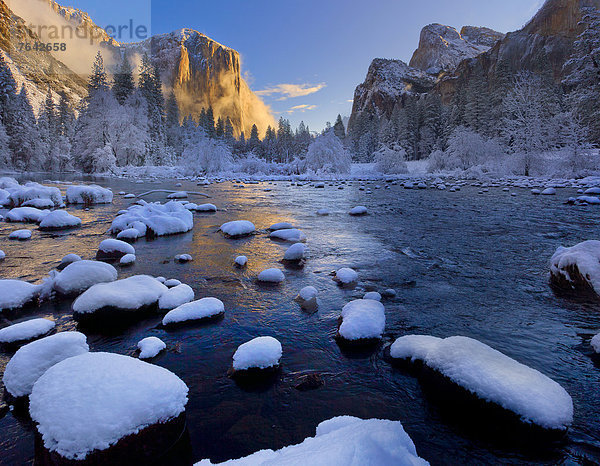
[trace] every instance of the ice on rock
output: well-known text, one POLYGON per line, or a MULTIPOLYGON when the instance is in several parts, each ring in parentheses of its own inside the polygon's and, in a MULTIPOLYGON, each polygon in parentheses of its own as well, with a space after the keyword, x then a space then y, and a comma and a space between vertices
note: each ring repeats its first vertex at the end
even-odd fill
POLYGON ((138 342, 137 346, 140 351, 139 356, 140 359, 148 359, 153 358, 159 354, 162 350, 166 349, 166 345, 163 341, 156 337, 152 336, 151 337, 147 337, 138 342))
POLYGON ((136 255, 132 254, 127 254, 123 256, 122 256, 118 263, 122 266, 129 266, 135 263, 136 259, 136 255))
POLYGON ((53 209, 55 206, 53 201, 49 199, 45 199, 37 198, 36 199, 32 199, 23 203, 21 207, 32 207, 43 210, 46 209, 53 209))
POLYGON ((380 293, 376 292, 368 292, 364 295, 363 299, 369 299, 377 301, 381 301, 382 299, 382 297, 380 293))
POLYGON ((41 291, 41 287, 24 281, 8 279, 0 279, 0 311, 7 310, 17 309, 22 307, 36 299, 41 291))
POLYGON ((517 414, 525 423, 532 423, 546 429, 566 429, 573 421, 573 403, 571 398, 561 385, 534 369, 524 365, 496 350, 476 340, 465 337, 458 336, 443 339, 428 352, 425 361, 427 365, 482 399, 494 403, 517 414))
POLYGON ((239 267, 245 267, 247 264, 248 260, 246 256, 237 256, 234 261, 235 265, 239 267))
POLYGON ((18 207, 10 210, 6 215, 6 222, 34 223, 39 224, 46 216, 50 214, 50 210, 40 210, 34 207, 18 207))
POLYGON ((184 304, 194 300, 195 295, 193 290, 188 284, 181 284, 167 290, 160 296, 158 304, 160 310, 172 310, 184 304))
POLYGON ((155 203, 148 203, 142 200, 140 204, 136 204, 129 207, 125 213, 119 215, 113 220, 110 232, 113 234, 117 234, 124 230, 131 228, 137 229, 142 235, 151 236, 163 236, 189 232, 193 227, 193 214, 183 206, 182 202, 172 201, 165 204, 155 203))
POLYGON ((259 273, 258 277, 258 281, 262 282, 271 283, 280 283, 284 281, 285 277, 282 271, 276 268, 269 268, 259 273))
MULTIPOLYGON (((360 466, 364 465, 375 466, 399 465, 406 466, 425 466, 430 463, 418 456, 414 443, 404 429, 400 421, 372 419, 366 420, 348 416, 343 416, 330 419, 319 424, 315 436, 305 439, 302 443, 285 447, 279 450, 262 450, 243 458, 228 461, 219 464, 234 466, 273 466, 277 465, 296 466, 304 466, 308 462, 312 466, 360 466)), ((203 460, 194 466, 209 466, 213 464, 208 460, 203 460)))
POLYGON ((557 287, 569 290, 586 291, 591 289, 596 295, 600 296, 600 241, 596 240, 582 242, 570 248, 559 247, 551 259, 550 263, 551 281, 557 287))
POLYGON ((73 262, 68 265, 59 273, 53 279, 53 289, 63 295, 77 295, 85 291, 92 286, 101 283, 106 283, 115 281, 118 276, 117 270, 111 265, 103 262, 86 260, 80 259, 73 262))
POLYGON ((276 239, 291 242, 302 242, 306 241, 306 237, 303 232, 297 229, 282 229, 274 231, 269 235, 271 239, 276 239))
POLYGON ((0 329, 0 343, 13 343, 27 341, 37 338, 46 334, 55 328, 55 322, 51 320, 43 318, 38 318, 14 324, 4 328, 0 329))
POLYGON ((62 195, 59 189, 55 187, 48 187, 34 182, 30 182, 24 185, 19 185, 6 188, 10 193, 9 200, 11 205, 18 207, 22 205, 25 202, 35 199, 48 199, 52 201, 55 207, 60 207, 63 203, 62 195))
POLYGON ((79 315, 92 314, 102 309, 107 308, 134 312, 157 304, 161 295, 167 290, 167 287, 152 277, 145 275, 138 275, 108 283, 103 283, 97 284, 88 289, 75 300, 72 306, 73 311, 76 316, 79 315))
POLYGON ((80 227, 82 223, 81 219, 75 216, 74 216, 63 210, 58 210, 50 213, 43 218, 39 225, 41 230, 56 230, 63 229, 80 227))
POLYGON ((135 248, 130 244, 120 240, 116 239, 106 239, 101 242, 98 249, 97 255, 97 259, 119 259, 123 256, 127 254, 135 254, 135 248))
POLYGON ((385 308, 379 301, 362 299, 352 301, 345 305, 342 310, 341 316, 342 320, 338 332, 340 336, 346 340, 352 341, 377 339, 381 338, 385 328, 385 308))
POLYGON ((174 256, 174 260, 177 262, 184 263, 189 262, 193 260, 192 256, 188 254, 182 254, 174 256))
POLYGON ((591 341, 591 345, 595 352, 595 353, 600 354, 600 334, 594 336, 591 341))
POLYGON ((68 204, 83 204, 87 205, 98 204, 111 204, 113 199, 113 194, 111 190, 95 185, 81 185, 77 186, 73 185, 67 188, 66 193, 66 200, 68 204))
POLYGON ((302 243, 296 243, 287 249, 284 255, 284 260, 291 261, 298 261, 303 260, 305 256, 306 246, 302 243))
POLYGON ((220 230, 225 234, 230 237, 240 237, 249 235, 255 232, 255 227, 253 223, 249 221, 243 220, 238 220, 225 223, 226 224, 221 225, 220 230))
POLYGON ((349 211, 349 214, 353 216, 360 216, 365 215, 368 213, 368 209, 364 206, 356 206, 349 211))
POLYGON ((358 282, 358 276, 357 272, 350 268, 340 268, 336 273, 335 278, 337 282, 343 285, 347 285, 358 282))
POLYGON ((428 352, 434 347, 441 342, 441 338, 425 335, 406 335, 397 339, 390 347, 390 356, 394 359, 409 359, 412 361, 425 361, 428 352))
POLYGON ((166 326, 190 321, 194 321, 218 317, 225 313, 224 305, 219 299, 211 297, 207 297, 201 299, 183 304, 168 312, 163 319, 162 323, 166 326))
POLYGON ((292 229, 294 228, 292 224, 285 222, 279 222, 281 223, 276 223, 270 226, 269 229, 269 230, 274 231, 285 229, 292 229))
POLYGON ((122 438, 136 433, 149 426, 166 423, 178 417, 186 409, 188 389, 184 382, 167 369, 126 356, 108 353, 88 353, 67 359, 53 366, 36 383, 30 397, 30 415, 37 424, 37 428, 42 437, 45 448, 71 460, 81 460, 95 450, 106 450, 122 438))
POLYGON ((88 352, 89 348, 86 341, 86 336, 78 332, 62 332, 32 342, 20 348, 9 361, 4 372, 3 381, 8 392, 16 398, 29 395, 35 382, 51 367, 63 360, 88 352))
POLYGON ((233 356, 233 370, 240 371, 251 369, 266 369, 278 366, 282 355, 282 347, 280 342, 272 337, 267 336, 255 338, 239 346, 233 356))

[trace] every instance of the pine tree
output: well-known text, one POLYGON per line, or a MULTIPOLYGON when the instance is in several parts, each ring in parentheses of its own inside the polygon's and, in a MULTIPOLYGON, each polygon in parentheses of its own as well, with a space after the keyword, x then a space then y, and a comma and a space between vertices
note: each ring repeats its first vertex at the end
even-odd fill
POLYGON ((214 138, 215 136, 215 123, 214 114, 212 106, 209 106, 208 110, 206 111, 205 122, 204 128, 207 136, 210 138, 214 138))
POLYGON ((342 118, 340 114, 337 115, 336 121, 333 127, 334 131, 334 134, 342 141, 344 140, 346 136, 345 127, 342 118))
POLYGON ((0 167, 5 168, 9 168, 11 161, 11 155, 9 145, 9 138, 5 128, 0 120, 0 167))
POLYGON ((135 89, 133 74, 133 71, 126 54, 124 52, 122 59, 122 61, 115 75, 112 90, 118 102, 123 105, 127 99, 132 94, 135 89))
POLYGON ((258 148, 260 144, 260 142, 257 125, 253 124, 251 131, 250 137, 248 141, 248 145, 250 148, 250 150, 254 150, 258 148))
POLYGON ((37 124, 33 110, 29 102, 24 85, 8 110, 14 118, 9 118, 6 126, 6 130, 10 138, 10 147, 12 154, 12 166, 17 169, 24 170, 41 167, 41 161, 38 152, 40 140, 37 124))
POLYGON ((6 125, 11 117, 8 112, 11 107, 12 106, 17 94, 17 85, 9 68, 1 53, 0 56, 0 121, 6 125))
POLYGON ((222 138, 224 135, 225 129, 225 125, 224 120, 220 116, 217 121, 215 130, 215 134, 217 138, 222 138))
POLYGON ((103 58, 100 52, 98 52, 95 59, 90 77, 88 83, 88 98, 90 98, 94 92, 99 91, 104 91, 109 88, 107 74, 105 70, 103 58))
POLYGON ((54 102, 51 90, 48 89, 47 95, 38 120, 38 128, 40 137, 39 146, 43 160, 43 165, 45 169, 51 171, 54 164, 52 159, 55 148, 58 142, 59 133, 58 124, 58 119, 54 102))
POLYGON ((162 91, 162 83, 157 68, 152 63, 147 54, 143 54, 141 65, 140 64, 139 86, 142 96, 146 99, 148 106, 148 116, 149 140, 147 158, 147 162, 159 165, 167 162, 167 158, 165 127, 164 115, 165 111, 164 97, 162 91))
POLYGON ((166 139, 167 145, 173 149, 177 155, 180 155, 183 150, 182 139, 182 128, 180 124, 180 114, 178 102, 173 91, 171 91, 166 102, 166 139))
POLYGON ((232 144, 234 140, 234 128, 230 118, 228 117, 227 117, 225 122, 224 133, 224 137, 225 141, 229 144, 232 144))

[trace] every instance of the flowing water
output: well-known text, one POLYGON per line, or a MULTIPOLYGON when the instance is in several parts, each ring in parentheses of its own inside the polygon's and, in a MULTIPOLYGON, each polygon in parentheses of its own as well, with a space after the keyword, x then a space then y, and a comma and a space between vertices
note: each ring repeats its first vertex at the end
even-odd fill
MULTIPOLYGON (((121 332, 87 333, 91 350, 134 355, 137 342, 148 335, 158 336, 169 348, 152 361, 176 373, 190 388, 187 419, 193 459, 227 460, 259 450, 297 443, 314 434, 317 423, 337 415, 401 420, 421 455, 433 464, 486 463, 578 463, 600 459, 600 365, 594 363, 588 340, 600 330, 600 305, 577 303, 554 295, 548 285, 548 261, 557 247, 599 237, 600 211, 597 206, 575 207, 562 204, 575 190, 562 189, 556 197, 532 196, 528 190, 514 188, 515 197, 497 187, 480 196, 477 188, 467 187, 456 193, 434 190, 405 190, 399 185, 366 193, 355 182, 318 189, 278 182, 238 187, 228 182, 199 188, 189 181, 176 188, 175 181, 138 184, 124 180, 100 180, 114 191, 140 193, 153 189, 182 189, 206 192, 220 209, 216 214, 196 213, 194 230, 186 234, 135 243, 137 263, 120 271, 121 278, 137 273, 178 279, 194 288, 197 297, 214 296, 225 302, 226 314, 222 321, 168 331, 157 327, 161 317, 147 319, 121 332), (349 352, 340 348, 334 338, 342 305, 369 290, 380 290, 396 288, 398 297, 385 301, 387 322, 384 343, 406 334, 463 335, 476 338, 557 380, 573 397, 576 417, 565 442, 536 448, 508 444, 479 434, 454 418, 444 415, 437 404, 428 399, 415 375, 391 366, 385 358, 385 344, 372 352, 349 352), (236 346, 261 334, 275 336, 283 345, 282 369, 271 384, 252 388, 241 386, 227 375, 236 346), (308 237, 309 258, 303 268, 285 268, 286 282, 277 288, 259 286, 254 278, 264 267, 286 267, 279 262, 287 245, 269 240, 266 227, 283 220, 301 228, 308 237), (217 230, 223 222, 247 218, 260 230, 250 238, 234 240, 224 238, 217 230), (299 290, 310 284, 319 290, 319 311, 307 314, 293 301, 299 290), (348 266, 357 270, 361 279, 356 289, 340 289, 331 278, 331 271, 348 266), (320 373, 325 385, 315 390, 299 391, 295 387, 305 374, 320 373), (352 206, 367 205, 371 215, 353 218, 346 213, 352 206), (234 269, 232 260, 241 253, 249 258, 247 269, 234 269), (174 254, 191 253, 193 263, 174 264, 174 254), (322 218, 314 213, 318 208, 330 208, 332 214, 322 218)), ((24 243, 6 241, 7 233, 23 225, 0 223, 0 247, 8 256, 0 266, 0 277, 39 280, 69 252, 91 259, 117 211, 127 207, 131 202, 117 195, 113 204, 85 209, 70 206, 67 210, 83 219, 82 229, 56 234, 34 231, 33 239, 24 243)), ((27 464, 34 459, 34 425, 0 405, 0 464, 27 464)), ((20 320, 44 315, 55 319, 60 330, 76 329, 68 302, 61 301, 19 314, 20 320)), ((0 351, 0 372, 12 354, 0 351)), ((165 193, 146 196, 147 200, 165 200, 165 193)), ((202 198, 190 195, 190 201, 200 203, 202 198)))

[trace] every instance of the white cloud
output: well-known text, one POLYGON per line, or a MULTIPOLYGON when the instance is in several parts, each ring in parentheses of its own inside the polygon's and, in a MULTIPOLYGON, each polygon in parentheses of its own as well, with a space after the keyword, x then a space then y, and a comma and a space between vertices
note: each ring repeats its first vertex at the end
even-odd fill
POLYGON ((255 94, 262 96, 281 95, 277 100, 282 101, 290 98, 301 97, 316 93, 327 86, 325 83, 321 83, 313 85, 307 83, 303 84, 279 84, 260 91, 256 91, 255 94))
POLYGON ((290 108, 286 113, 291 114, 298 111, 302 113, 306 111, 313 110, 317 108, 317 105, 314 105, 303 104, 295 106, 294 106, 290 108))

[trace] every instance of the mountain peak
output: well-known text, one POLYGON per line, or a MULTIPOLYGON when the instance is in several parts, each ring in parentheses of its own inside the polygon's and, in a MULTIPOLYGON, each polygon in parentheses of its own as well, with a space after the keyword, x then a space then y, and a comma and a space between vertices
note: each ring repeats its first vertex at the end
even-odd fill
POLYGON ((583 8, 590 7, 600 9, 600 0, 546 0, 543 6, 522 30, 522 32, 547 36, 560 36, 573 39, 579 34, 579 23, 582 18, 582 12, 583 8))

